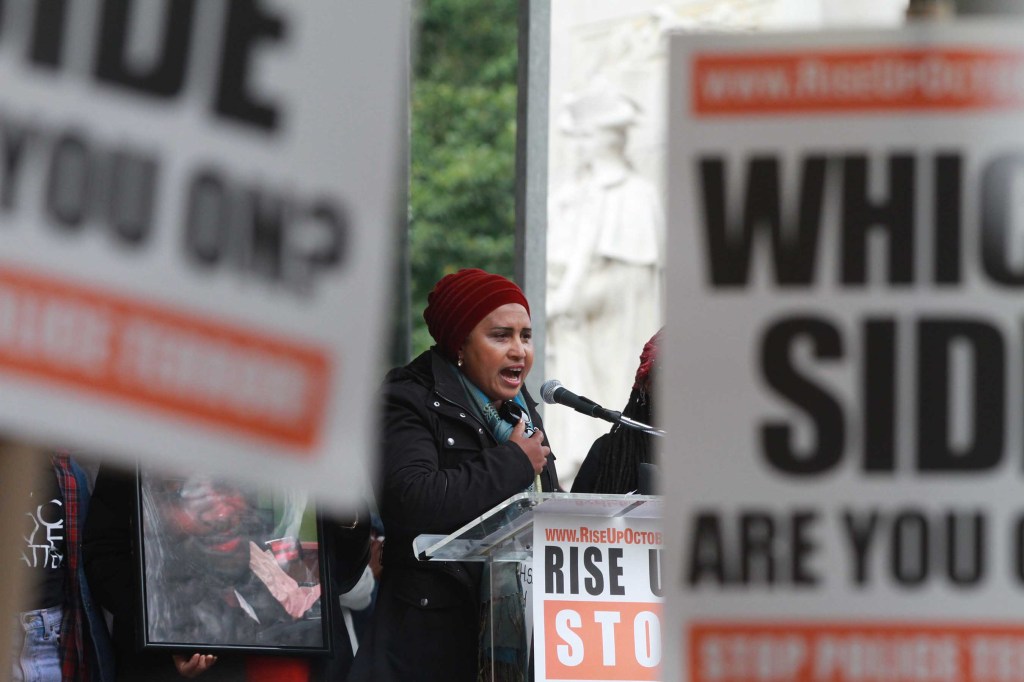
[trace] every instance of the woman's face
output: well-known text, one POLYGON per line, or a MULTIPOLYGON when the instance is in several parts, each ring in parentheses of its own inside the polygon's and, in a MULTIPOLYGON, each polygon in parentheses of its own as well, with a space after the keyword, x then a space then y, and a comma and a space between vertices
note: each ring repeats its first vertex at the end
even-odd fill
POLYGON ((463 362, 462 371, 491 401, 503 401, 512 399, 520 390, 533 364, 532 328, 529 314, 521 304, 511 303, 497 308, 477 324, 469 334, 460 352, 463 362))

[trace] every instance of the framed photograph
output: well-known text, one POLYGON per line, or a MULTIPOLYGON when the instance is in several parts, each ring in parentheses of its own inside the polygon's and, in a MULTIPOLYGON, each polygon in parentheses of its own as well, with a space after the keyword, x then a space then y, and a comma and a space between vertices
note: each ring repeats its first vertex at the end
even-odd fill
POLYGON ((241 649, 269 653, 329 654, 331 646, 326 551, 322 551, 323 521, 303 493, 257 490, 203 475, 170 477, 140 473, 137 488, 141 600, 142 648, 210 652, 241 649))

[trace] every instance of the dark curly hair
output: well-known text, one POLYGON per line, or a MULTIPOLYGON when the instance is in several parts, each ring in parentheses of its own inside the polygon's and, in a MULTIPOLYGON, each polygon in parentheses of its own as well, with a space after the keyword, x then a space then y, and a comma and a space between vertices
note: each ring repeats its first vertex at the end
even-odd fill
MULTIPOLYGON (((628 427, 617 424, 602 439, 597 472, 591 492, 608 494, 627 493, 637 490, 640 464, 653 462, 654 452, 653 435, 628 427)), ((662 333, 660 329, 644 346, 634 384, 627 404, 622 411, 623 416, 648 425, 654 425, 656 417, 653 407, 654 381, 660 341, 662 333)))

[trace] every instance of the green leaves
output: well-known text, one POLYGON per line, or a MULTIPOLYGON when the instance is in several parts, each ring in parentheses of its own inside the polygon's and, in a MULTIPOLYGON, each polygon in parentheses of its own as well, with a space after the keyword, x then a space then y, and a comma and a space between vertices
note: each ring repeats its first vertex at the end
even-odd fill
POLYGON ((426 304, 426 296, 439 278, 462 267, 478 267, 511 277, 514 267, 516 67, 517 1, 482 3, 477 0, 422 0, 419 55, 413 92, 410 193, 410 242, 414 353, 432 345, 420 314, 426 304))

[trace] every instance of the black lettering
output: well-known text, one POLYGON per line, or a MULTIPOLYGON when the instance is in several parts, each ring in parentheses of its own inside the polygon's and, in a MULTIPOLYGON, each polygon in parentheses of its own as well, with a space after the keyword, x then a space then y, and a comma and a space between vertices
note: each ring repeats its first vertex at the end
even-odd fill
POLYGON ((625 594, 625 588, 621 583, 621 578, 623 573, 623 569, 620 564, 623 554, 622 548, 609 548, 608 553, 609 594, 620 596, 625 594))
POLYGON ((216 171, 207 169, 198 173, 193 179, 189 188, 187 221, 185 233, 185 248, 190 260, 200 265, 212 265, 221 261, 227 251, 229 238, 229 227, 231 218, 230 201, 224 182, 216 171))
POLYGON ((569 562, 570 576, 570 586, 569 593, 575 595, 579 595, 579 551, 577 546, 572 546, 569 548, 570 556, 569 562))
POLYGON ((66 18, 68 5, 67 0, 35 0, 34 5, 35 13, 30 48, 29 57, 32 62, 38 65, 50 67, 59 67, 62 63, 65 38, 66 18))
POLYGON ((807 475, 824 472, 836 465, 843 455, 845 432, 843 410, 837 399, 798 371, 791 356, 791 350, 798 341, 806 340, 811 343, 814 356, 820 359, 837 359, 843 356, 842 340, 837 330, 832 324, 817 318, 794 317, 778 321, 767 330, 761 348, 761 367, 765 381, 780 395, 805 412, 814 424, 817 437, 815 444, 809 452, 798 452, 794 444, 793 429, 788 423, 768 422, 761 427, 763 452, 770 464, 778 470, 786 473, 807 475))
POLYGON ((130 12, 141 9, 141 3, 134 3, 129 0, 103 0, 95 75, 100 81, 119 86, 147 95, 169 99, 180 93, 185 81, 192 34, 195 0, 164 0, 163 32, 157 57, 152 64, 129 63, 129 37, 130 12))
POLYGON ((128 151, 118 150, 113 153, 111 160, 109 223, 121 243, 137 246, 145 243, 151 231, 157 186, 158 166, 155 158, 142 156, 128 151))
POLYGON ((980 185, 981 193, 981 252, 983 269, 993 282, 1007 286, 1019 286, 1024 284, 1024 269, 1018 268, 1015 272, 1010 262, 1014 251, 1011 247, 1011 242, 1020 229, 1013 219, 1017 210, 1018 200, 1014 197, 1013 187, 1024 178, 1024 154, 1015 152, 1001 156, 987 164, 982 172, 980 185))
POLYGON ((918 396, 917 428, 919 469, 923 471, 957 471, 990 469, 999 463, 1003 453, 1005 420, 1005 349, 1000 331, 985 322, 976 321, 935 319, 919 321, 918 326, 918 366, 917 370, 918 396), (950 380, 951 352, 955 343, 971 353, 973 373, 972 408, 973 439, 962 448, 955 448, 951 441, 950 426, 952 422, 950 380))
POLYGON ((604 589, 604 582, 602 570, 598 565, 602 560, 601 551, 597 547, 589 546, 584 551, 584 567, 591 577, 585 579, 584 584, 586 591, 593 596, 600 595, 604 589))
POLYGON ((961 277, 960 261, 962 250, 961 240, 962 224, 962 158, 959 154, 938 154, 935 165, 934 252, 935 281, 941 285, 952 285, 959 284, 961 277))
POLYGON ((651 592, 654 596, 660 597, 663 596, 661 564, 661 558, 662 550, 658 549, 648 549, 649 569, 649 584, 651 592))
POLYGON ((809 586, 818 584, 818 578, 810 571, 809 560, 817 548, 809 535, 810 527, 817 522, 817 515, 813 512, 795 512, 792 517, 791 580, 796 585, 805 585, 809 586))
POLYGON ((884 523, 888 528, 890 546, 888 555, 890 574, 897 584, 906 587, 919 586, 928 580, 934 568, 939 570, 944 562, 945 574, 951 584, 963 587, 979 584, 985 574, 985 519, 981 512, 968 513, 953 511, 946 512, 943 526, 938 516, 931 520, 921 512, 913 509, 901 511, 890 517, 873 510, 866 512, 843 511, 841 517, 844 534, 852 551, 854 571, 852 578, 855 585, 862 587, 870 583, 869 560, 872 547, 879 543, 873 540, 884 523))
POLYGON ((741 577, 742 583, 758 582, 773 584, 775 580, 775 566, 773 552, 775 537, 775 527, 773 519, 767 514, 752 512, 740 514, 740 537, 741 577))
POLYGON ((873 472, 893 471, 895 467, 896 439, 895 425, 897 405, 896 398, 896 330, 894 321, 870 319, 865 322, 865 351, 863 383, 864 470, 873 472))
POLYGON ((927 579, 929 572, 929 553, 928 520, 924 515, 918 512, 908 511, 899 514, 894 518, 890 554, 892 574, 901 586, 918 586, 927 579))
POLYGON ((345 210, 322 197, 314 201, 309 208, 288 204, 290 217, 283 231, 282 278, 297 290, 302 290, 312 284, 318 272, 335 267, 342 262, 346 246, 348 225, 345 210))
POLYGON ((45 197, 45 207, 48 214, 58 226, 68 230, 78 230, 88 216, 91 190, 92 171, 89 148, 83 135, 75 132, 64 133, 54 141, 50 162, 50 169, 45 197))
POLYGON ((866 156, 850 156, 844 159, 842 190, 842 246, 841 281, 848 285, 864 285, 867 279, 868 234, 872 230, 882 230, 888 235, 889 268, 888 281, 893 284, 911 284, 914 276, 915 180, 915 161, 911 155, 894 155, 889 158, 889 183, 888 200, 873 203, 868 196, 868 160, 866 156))
POLYGON ((952 583, 963 586, 979 584, 984 576, 985 569, 984 554, 985 518, 982 513, 976 512, 971 515, 948 513, 946 519, 947 575, 952 583))
POLYGON ((757 230, 768 230, 772 249, 775 280, 780 286, 806 286, 814 280, 819 232, 821 223, 827 160, 821 156, 810 156, 803 160, 798 213, 795 230, 783 225, 779 161, 778 157, 756 157, 749 160, 746 183, 742 223, 736 226, 727 216, 727 201, 724 160, 720 158, 702 158, 699 162, 704 215, 704 225, 707 235, 709 272, 712 284, 717 287, 744 287, 749 281, 754 238, 757 230))
POLYGON ((878 523, 878 513, 874 511, 869 512, 865 517, 859 520, 852 511, 847 510, 842 513, 843 526, 853 552, 854 564, 854 572, 853 581, 855 585, 862 586, 868 582, 868 565, 869 551, 872 545, 872 540, 878 523))
POLYGON ((285 228, 286 203, 281 198, 261 189, 257 188, 248 192, 248 203, 251 213, 251 238, 248 262, 248 266, 253 272, 264 276, 270 280, 280 279, 282 275, 283 243, 283 235, 285 228))
POLYGON ((691 540, 686 581, 688 585, 695 586, 706 578, 722 586, 726 583, 725 550, 719 516, 712 513, 700 513, 695 515, 693 532, 689 534, 691 540))
POLYGON ((544 551, 545 579, 546 594, 560 594, 564 593, 564 554, 560 547, 547 545, 544 551))
POLYGON ((308 263, 321 268, 330 268, 343 262, 347 249, 349 223, 347 211, 325 199, 314 202, 309 212, 309 226, 305 229, 310 233, 317 233, 314 237, 304 240, 314 245, 302 255, 301 249, 297 249, 308 263))
POLYGON ((1018 581, 1024 583, 1024 515, 1019 515, 1016 520, 1014 530, 1015 549, 1014 554, 1014 566, 1016 577, 1018 581))
POLYGON ((7 212, 15 208, 15 198, 17 194, 17 186, 22 176, 23 164, 25 157, 24 153, 30 141, 38 138, 37 132, 26 126, 19 126, 6 120, 0 128, 2 132, 2 139, 3 155, 0 159, 3 174, 0 180, 0 207, 7 212))
POLYGON ((269 14, 262 9, 256 0, 235 0, 230 3, 223 45, 224 52, 222 56, 214 105, 215 112, 270 131, 275 130, 279 123, 279 109, 276 102, 253 91, 251 83, 253 54, 258 43, 269 40, 280 41, 284 34, 284 24, 280 17, 269 14))
POLYGON ((273 187, 239 183, 211 167, 201 169, 191 177, 187 199, 188 213, 184 246, 190 261, 203 266, 228 266, 243 276, 252 276, 268 282, 282 283, 295 292, 308 291, 314 284, 317 275, 343 261, 347 227, 344 210, 321 196, 310 202, 273 187))

